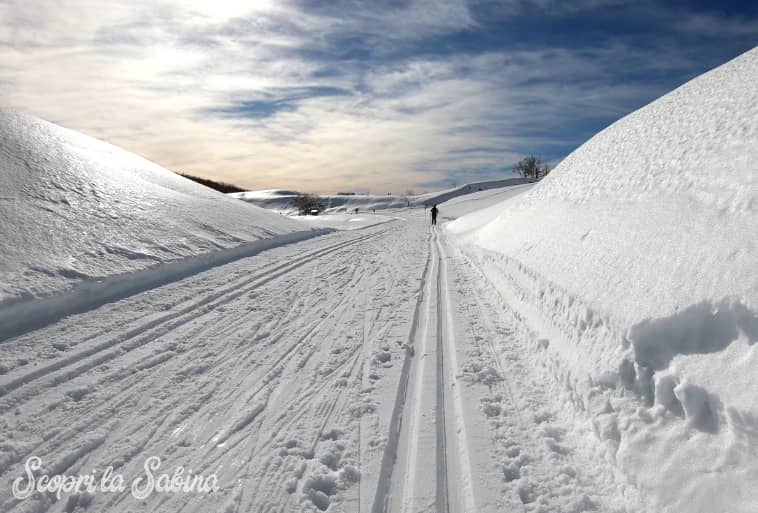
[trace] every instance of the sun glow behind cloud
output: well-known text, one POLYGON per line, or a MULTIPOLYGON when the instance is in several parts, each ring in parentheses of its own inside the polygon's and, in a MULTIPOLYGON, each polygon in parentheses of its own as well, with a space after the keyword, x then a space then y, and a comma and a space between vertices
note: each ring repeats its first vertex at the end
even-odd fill
MULTIPOLYGON (((0 0, 0 91, 4 103, 25 108, 45 118, 104 139, 141 154, 169 168, 259 188, 283 187, 325 191, 352 189, 383 193, 498 175, 524 153, 535 152, 557 160, 598 129, 695 74, 745 49, 744 39, 728 43, 720 52, 698 34, 708 32, 714 19, 700 13, 688 23, 682 15, 666 22, 701 42, 692 46, 651 35, 656 45, 637 45, 639 27, 611 28, 588 43, 582 34, 561 34, 549 26, 535 36, 534 26, 575 15, 535 2, 467 2, 455 0, 389 0, 373 2, 297 0, 278 1, 0 0), (541 13, 539 22, 530 19, 534 12, 541 13)), ((730 17, 749 40, 751 17, 730 17)), ((620 2, 600 2, 615 9, 620 2)))

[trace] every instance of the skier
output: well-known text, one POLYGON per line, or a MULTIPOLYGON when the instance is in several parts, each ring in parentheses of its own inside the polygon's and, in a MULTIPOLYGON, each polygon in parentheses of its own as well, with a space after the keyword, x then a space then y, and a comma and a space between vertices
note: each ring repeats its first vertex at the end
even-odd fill
POLYGON ((437 223, 437 218, 438 210, 436 206, 437 205, 434 205, 431 210, 431 213, 432 225, 436 225, 437 223))

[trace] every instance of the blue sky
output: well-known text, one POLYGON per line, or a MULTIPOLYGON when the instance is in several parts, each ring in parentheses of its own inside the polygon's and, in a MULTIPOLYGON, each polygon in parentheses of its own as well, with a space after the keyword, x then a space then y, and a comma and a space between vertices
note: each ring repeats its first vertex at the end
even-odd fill
POLYGON ((169 168, 235 183, 252 189, 281 188, 315 191, 358 190, 378 193, 430 189, 503 175, 523 155, 538 154, 554 164, 602 128, 690 79, 754 47, 758 42, 758 6, 750 2, 672 2, 609 0, 473 0, 287 1, 123 0, 0 0, 0 89, 4 102, 134 151, 169 168))

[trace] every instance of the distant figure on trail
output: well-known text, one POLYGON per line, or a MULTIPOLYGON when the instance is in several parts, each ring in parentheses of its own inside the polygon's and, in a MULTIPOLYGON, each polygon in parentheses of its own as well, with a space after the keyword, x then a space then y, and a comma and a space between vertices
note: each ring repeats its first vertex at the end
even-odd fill
POLYGON ((437 218, 438 210, 436 206, 437 205, 434 205, 431 210, 431 215, 432 225, 436 225, 437 223, 437 218))

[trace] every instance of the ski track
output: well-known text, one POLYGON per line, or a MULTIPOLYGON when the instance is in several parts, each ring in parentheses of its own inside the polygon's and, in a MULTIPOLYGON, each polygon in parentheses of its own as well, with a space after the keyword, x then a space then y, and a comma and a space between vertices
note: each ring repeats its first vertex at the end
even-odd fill
POLYGON ((520 357, 538 343, 528 324, 489 286, 474 261, 447 241, 441 228, 430 228, 421 213, 405 212, 405 219, 348 232, 339 232, 260 253, 92 310, 0 343, 3 361, 14 363, 0 378, 0 479, 6 483, 23 474, 23 462, 31 455, 42 457, 45 472, 79 474, 111 465, 129 480, 141 474, 146 457, 161 456, 164 472, 180 465, 197 473, 217 473, 222 490, 212 495, 156 494, 138 502, 128 493, 75 496, 58 501, 46 494, 21 502, 11 497, 9 487, 0 488, 0 510, 5 512, 140 511, 292 512, 302 511, 470 513, 496 511, 624 511, 608 466, 584 449, 583 434, 566 430, 556 416, 554 386, 520 357))
POLYGON ((456 382, 459 375, 453 327, 455 323, 449 290, 447 263, 439 229, 432 227, 430 241, 430 259, 427 267, 424 293, 419 301, 419 311, 415 316, 416 329, 410 343, 412 348, 409 375, 405 380, 411 384, 396 406, 401 421, 399 430, 394 433, 399 439, 398 443, 387 448, 393 452, 387 459, 394 462, 392 471, 378 487, 373 513, 395 512, 412 513, 424 512, 451 513, 476 512, 476 506, 471 485, 472 481, 466 435, 466 421, 461 404, 462 398, 456 382))
POLYGON ((639 511, 638 501, 617 469, 604 458, 591 431, 577 428, 576 418, 565 418, 564 387, 549 370, 546 361, 537 365, 545 342, 511 304, 489 283, 474 259, 468 258, 464 248, 455 248, 455 286, 458 303, 457 311, 459 331, 464 332, 467 343, 458 349, 466 362, 462 369, 469 406, 477 403, 490 439, 490 471, 494 476, 486 476, 487 469, 480 469, 480 486, 475 488, 477 498, 484 498, 479 511, 563 511, 575 513, 588 511, 619 512, 639 511), (497 493, 493 494, 486 483, 498 483, 497 493))

